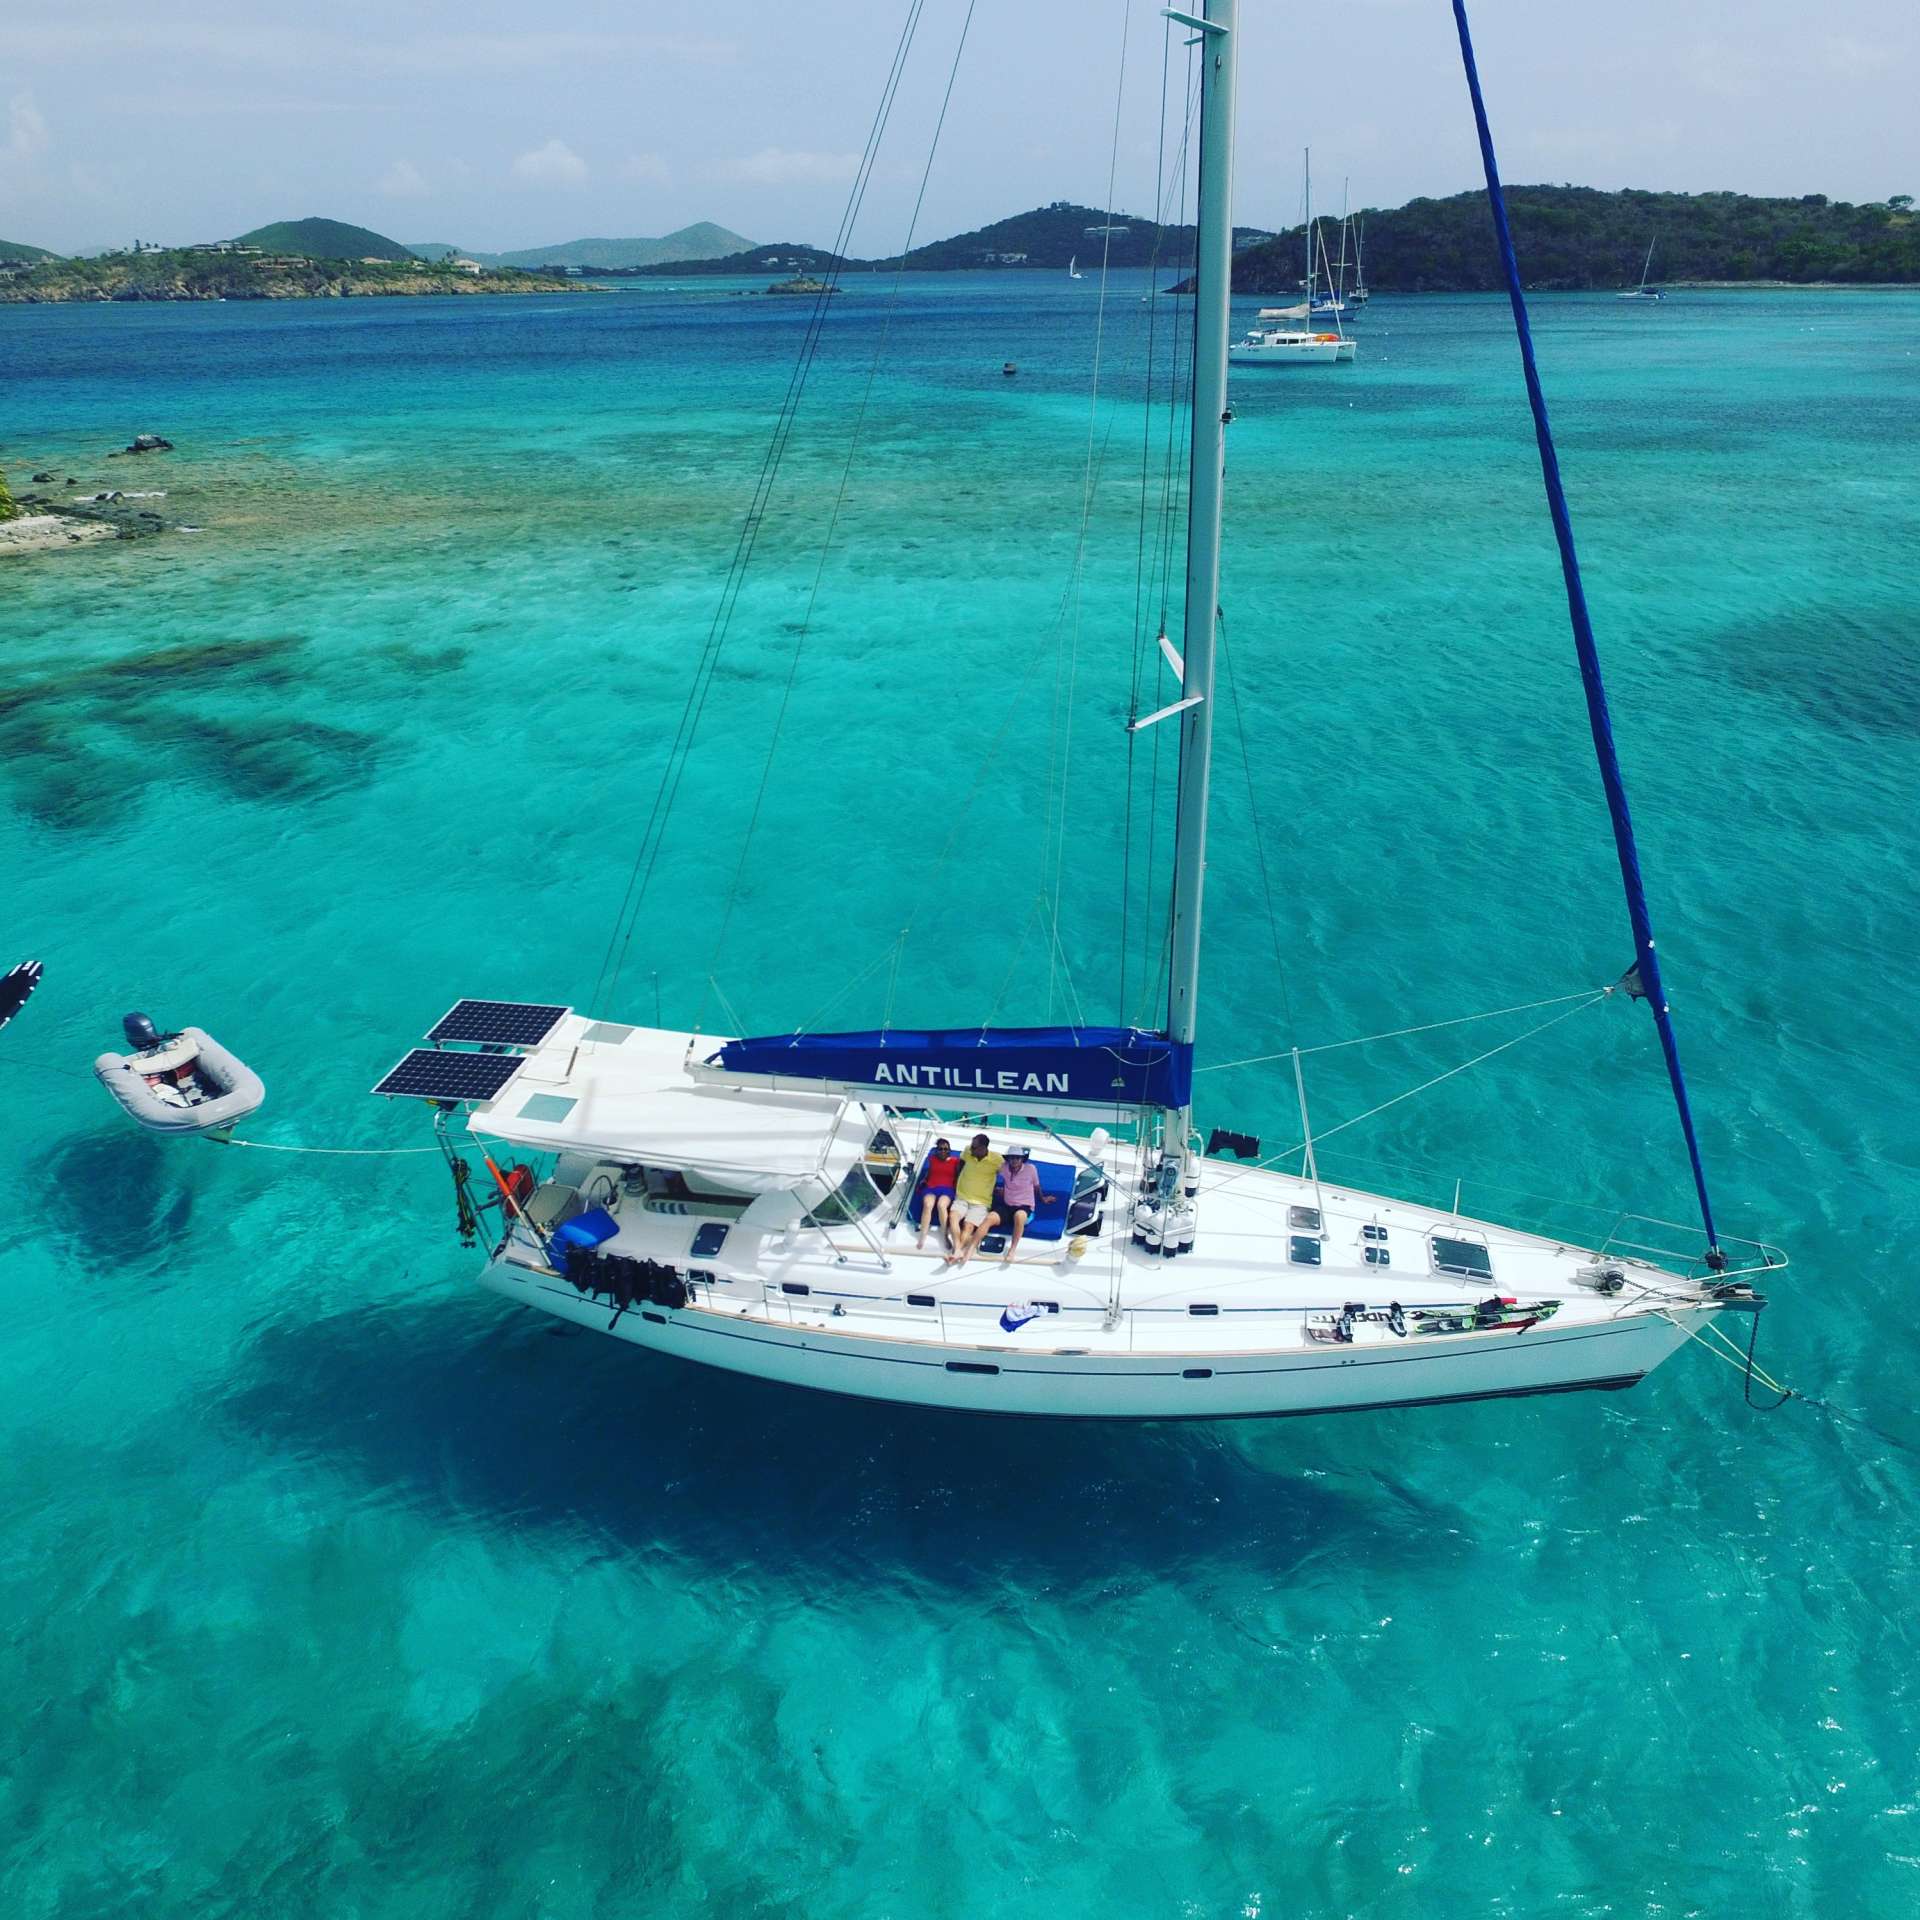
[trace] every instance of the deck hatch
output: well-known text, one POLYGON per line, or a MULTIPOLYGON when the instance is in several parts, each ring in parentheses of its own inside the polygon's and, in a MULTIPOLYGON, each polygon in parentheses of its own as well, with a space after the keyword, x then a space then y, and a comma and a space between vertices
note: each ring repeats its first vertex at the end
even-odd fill
POLYGON ((1437 1236, 1431 1242, 1434 1270, 1438 1272, 1478 1279, 1491 1279, 1493 1271, 1490 1253, 1485 1246, 1470 1241, 1437 1236))
MULTIPOLYGON (((1322 1243, 1316 1234, 1293 1234, 1289 1240, 1289 1258, 1292 1263, 1307 1266, 1319 1266, 1322 1261, 1322 1243)), ((1295 1212, 1303 1211, 1295 1208, 1295 1212)))

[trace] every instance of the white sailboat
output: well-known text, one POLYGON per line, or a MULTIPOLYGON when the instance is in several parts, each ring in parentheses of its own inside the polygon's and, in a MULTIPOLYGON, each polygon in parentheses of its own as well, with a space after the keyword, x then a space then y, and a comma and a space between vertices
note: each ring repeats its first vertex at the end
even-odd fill
POLYGON ((1657 242, 1657 236, 1649 244, 1639 285, 1632 289, 1621 290, 1615 297, 1624 300, 1661 302, 1665 297, 1664 290, 1648 284, 1651 261, 1657 242))
POLYGON ((959 1028, 717 1038, 542 1004, 463 999, 374 1091, 428 1101, 455 1174, 479 1150, 496 1212, 482 1283, 507 1300, 657 1352, 768 1380, 884 1401, 989 1413, 1154 1419, 1306 1414, 1632 1385, 1705 1326, 1759 1308, 1749 1280, 1784 1263, 1763 1246, 1659 1254, 1655 1233, 1624 1221, 1595 1247, 1347 1186, 1320 1173, 1299 1068, 1303 1144, 1280 1165, 1231 1162, 1206 1150, 1194 1110, 1227 401, 1236 0, 1204 0, 1204 12, 1172 16, 1200 37, 1203 93, 1183 648, 1161 638, 1182 696, 1128 726, 1179 725, 1180 751, 1165 1020, 1158 1028, 959 1028), (1031 1155, 1040 1191, 1016 1247, 1014 1182, 995 1182, 983 1252, 958 1262, 919 1230, 931 1149, 980 1135, 990 1156, 1031 1155))
POLYGON ((1077 256, 1070 257, 1069 270, 1069 279, 1074 280, 1084 280, 1085 276, 1077 270, 1077 256))
POLYGON ((1356 357, 1356 342, 1346 334, 1342 321, 1345 310, 1311 211, 1310 151, 1306 154, 1304 191, 1307 274, 1301 284, 1305 299, 1286 307, 1259 309, 1253 326, 1229 346, 1229 361, 1237 365, 1279 367, 1352 363, 1356 357), (1329 294, 1319 294, 1321 267, 1326 266, 1329 294), (1331 328, 1314 323, 1331 321, 1331 328))

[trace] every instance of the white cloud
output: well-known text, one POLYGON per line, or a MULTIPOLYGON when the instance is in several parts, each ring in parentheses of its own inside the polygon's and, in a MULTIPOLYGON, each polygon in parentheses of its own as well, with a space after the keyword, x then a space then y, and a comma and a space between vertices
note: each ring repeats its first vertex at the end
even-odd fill
POLYGON ((513 163, 513 172, 519 178, 543 185, 574 185, 585 181, 589 172, 588 163, 556 136, 543 146, 521 154, 513 163))
POLYGON ((397 160, 389 167, 376 184, 376 190, 384 195, 397 198, 422 197, 430 191, 427 180, 413 163, 403 158, 397 160))
POLYGON ((20 92, 10 100, 8 112, 8 128, 4 151, 6 160, 17 163, 26 162, 45 149, 49 141, 47 123, 39 111, 30 93, 20 92))
POLYGON ((727 169, 728 177, 760 184, 831 184, 852 181, 859 168, 859 156, 854 153, 829 153, 768 147, 733 161, 727 169))
POLYGON ((624 181, 654 184, 665 184, 671 180, 671 171, 662 156, 652 153, 642 153, 630 156, 619 169, 619 178, 624 181))

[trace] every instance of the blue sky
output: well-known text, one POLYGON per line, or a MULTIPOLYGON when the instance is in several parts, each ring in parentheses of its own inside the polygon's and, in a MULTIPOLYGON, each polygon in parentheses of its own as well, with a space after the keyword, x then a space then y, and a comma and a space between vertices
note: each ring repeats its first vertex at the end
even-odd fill
MULTIPOLYGON (((224 237, 269 219, 324 212, 400 237, 500 249, 592 234, 657 233, 709 218, 757 239, 830 239, 908 0, 738 0, 729 7, 578 3, 542 13, 520 1, 258 0, 90 0, 82 7, 21 4, 0 10, 0 237, 66 249, 224 237)), ((1911 0, 1608 1, 1479 0, 1472 11, 1508 178, 1873 199, 1920 188, 1919 7, 1911 0)), ((1297 218, 1301 146, 1312 144, 1323 205, 1349 176, 1356 203, 1388 205, 1473 184, 1476 164, 1446 0, 1348 0, 1323 9, 1243 0, 1238 216, 1255 225, 1297 218)), ((1124 20, 1130 37, 1115 201, 1136 213, 1151 199, 1163 23, 1147 0, 980 0, 919 233, 934 238, 1052 198, 1104 202, 1124 20)), ((915 53, 854 250, 884 253, 901 238, 967 0, 926 0, 915 53)))

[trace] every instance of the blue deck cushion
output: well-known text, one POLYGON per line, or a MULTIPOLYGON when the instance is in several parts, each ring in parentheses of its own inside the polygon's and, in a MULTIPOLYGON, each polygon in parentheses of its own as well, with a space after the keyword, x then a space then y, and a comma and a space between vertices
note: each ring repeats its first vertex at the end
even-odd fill
POLYGON ((619 1233, 619 1222, 604 1208, 596 1206, 564 1222, 553 1231, 548 1242, 548 1258, 554 1268, 563 1275, 568 1271, 568 1261, 574 1249, 594 1249, 619 1233))
MULTIPOLYGON (((1063 1237, 1076 1170, 1071 1164, 1046 1162, 1036 1159, 1032 1163, 1038 1175, 1043 1198, 1029 1218, 1023 1240, 1057 1240, 1063 1237)), ((918 1230, 925 1193, 925 1167, 923 1162, 902 1224, 918 1230)), ((987 1236, 984 1247, 997 1247, 1003 1237, 1000 1229, 987 1236)), ((996 1189, 996 1209, 1004 1205, 996 1189)))

